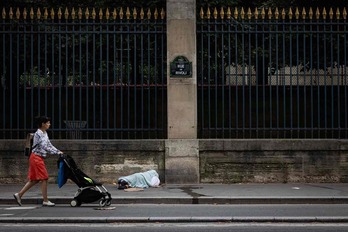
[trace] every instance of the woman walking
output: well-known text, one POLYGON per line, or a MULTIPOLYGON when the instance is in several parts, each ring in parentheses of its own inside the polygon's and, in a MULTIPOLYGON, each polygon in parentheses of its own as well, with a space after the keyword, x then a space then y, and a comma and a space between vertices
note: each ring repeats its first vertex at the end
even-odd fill
POLYGON ((50 126, 50 118, 45 116, 37 116, 36 120, 38 128, 34 135, 33 140, 33 147, 32 152, 29 159, 28 182, 24 186, 19 192, 14 194, 14 197, 17 203, 21 206, 21 200, 24 194, 32 187, 41 181, 41 189, 43 200, 43 206, 55 206, 55 204, 48 200, 47 191, 48 172, 44 161, 48 154, 63 154, 63 152, 59 150, 52 145, 46 132, 50 126))

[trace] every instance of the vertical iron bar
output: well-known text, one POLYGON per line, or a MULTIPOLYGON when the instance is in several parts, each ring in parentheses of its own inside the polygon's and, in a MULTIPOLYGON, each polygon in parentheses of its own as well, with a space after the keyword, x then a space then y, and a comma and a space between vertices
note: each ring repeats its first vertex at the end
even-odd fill
POLYGON ((217 33, 217 21, 215 18, 214 23, 214 63, 214 74, 215 92, 214 102, 215 107, 214 109, 215 113, 214 117, 215 121, 214 123, 215 127, 215 138, 217 138, 218 132, 218 100, 217 102, 218 96, 218 80, 217 78, 218 62, 217 58, 218 54, 218 47, 217 42, 218 38, 217 33))

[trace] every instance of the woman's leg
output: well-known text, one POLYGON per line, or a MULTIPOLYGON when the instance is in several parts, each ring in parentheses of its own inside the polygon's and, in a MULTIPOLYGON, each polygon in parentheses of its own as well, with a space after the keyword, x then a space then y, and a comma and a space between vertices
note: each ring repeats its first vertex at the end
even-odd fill
POLYGON ((28 181, 25 185, 20 191, 19 193, 18 191, 18 195, 20 196, 20 199, 24 194, 26 192, 32 187, 38 183, 40 181, 35 180, 35 182, 33 179, 32 181, 28 181))
POLYGON ((47 180, 42 180, 41 183, 41 188, 43 199, 44 202, 48 202, 47 189, 47 180))

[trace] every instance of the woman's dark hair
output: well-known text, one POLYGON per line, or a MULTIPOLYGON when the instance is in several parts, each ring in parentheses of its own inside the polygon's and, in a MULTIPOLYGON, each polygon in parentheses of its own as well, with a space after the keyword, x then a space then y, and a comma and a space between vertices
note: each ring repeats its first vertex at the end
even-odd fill
POLYGON ((37 125, 38 128, 42 126, 43 123, 46 123, 51 120, 49 117, 45 116, 37 116, 36 118, 35 116, 35 121, 37 125))

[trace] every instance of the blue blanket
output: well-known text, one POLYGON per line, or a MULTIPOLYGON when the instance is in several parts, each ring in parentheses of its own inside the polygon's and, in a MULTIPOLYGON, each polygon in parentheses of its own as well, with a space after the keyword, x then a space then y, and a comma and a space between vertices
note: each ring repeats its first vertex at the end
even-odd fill
POLYGON ((135 188, 144 188, 153 187, 154 185, 154 181, 155 179, 158 180, 157 184, 156 182, 157 187, 159 183, 159 176, 157 172, 154 170, 149 170, 149 171, 138 173, 133 174, 128 176, 123 176, 118 179, 118 181, 122 180, 126 180, 124 181, 128 182, 129 186, 135 188))

